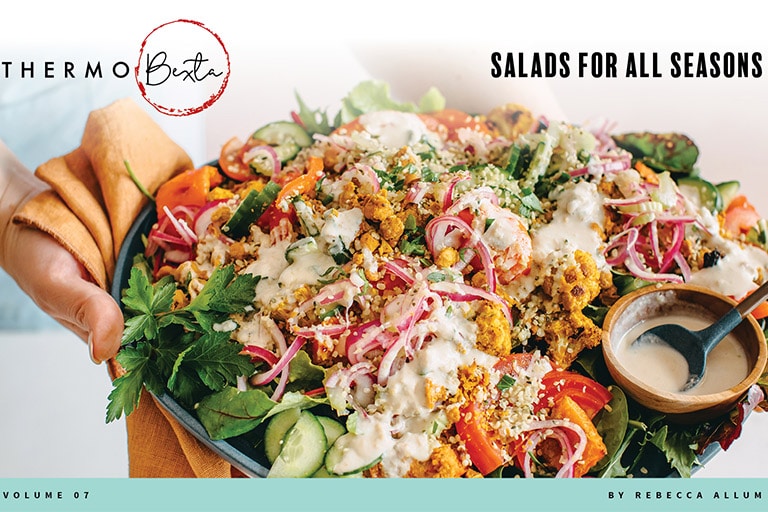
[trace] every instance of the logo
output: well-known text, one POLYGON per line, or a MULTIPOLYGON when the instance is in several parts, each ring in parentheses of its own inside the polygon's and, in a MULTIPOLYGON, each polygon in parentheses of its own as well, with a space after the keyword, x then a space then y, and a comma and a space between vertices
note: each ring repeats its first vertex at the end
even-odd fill
POLYGON ((146 37, 141 46, 138 64, 135 68, 135 77, 141 94, 155 109, 164 114, 174 116, 186 116, 198 113, 210 106, 221 97, 227 85, 230 72, 229 54, 219 36, 197 21, 179 19, 159 26, 146 37))

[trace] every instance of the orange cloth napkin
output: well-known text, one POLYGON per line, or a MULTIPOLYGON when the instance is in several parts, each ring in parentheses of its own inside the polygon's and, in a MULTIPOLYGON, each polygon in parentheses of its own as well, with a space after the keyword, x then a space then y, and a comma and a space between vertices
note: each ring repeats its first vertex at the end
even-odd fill
MULTIPOLYGON (((147 201, 128 174, 125 162, 129 163, 138 180, 152 193, 164 182, 177 173, 192 168, 193 164, 186 152, 170 139, 145 111, 130 99, 124 99, 91 113, 87 121, 80 147, 68 154, 53 159, 40 166, 34 173, 52 188, 31 199, 12 220, 41 230, 51 235, 74 255, 100 287, 108 291, 115 268, 115 261, 127 232, 147 201)), ((232 467, 188 432, 146 392, 142 395, 139 408, 127 417, 129 471, 130 477, 230 477, 232 467)), ((113 379, 121 371, 118 363, 111 359, 108 366, 113 379)))

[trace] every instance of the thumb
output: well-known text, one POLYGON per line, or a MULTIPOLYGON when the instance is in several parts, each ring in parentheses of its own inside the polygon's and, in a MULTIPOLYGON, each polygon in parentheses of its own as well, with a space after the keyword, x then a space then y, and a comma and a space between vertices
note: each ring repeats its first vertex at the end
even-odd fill
POLYGON ((98 364, 116 355, 120 345, 123 328, 123 316, 119 306, 109 294, 93 283, 79 276, 71 276, 65 280, 50 279, 47 283, 49 287, 44 298, 40 301, 42 308, 60 323, 75 333, 89 345, 90 356, 94 363, 98 364))
POLYGON ((93 284, 84 280, 80 280, 73 286, 69 286, 72 290, 72 301, 76 309, 73 315, 78 327, 88 334, 84 337, 89 346, 90 356, 94 363, 98 364, 116 355, 120 346, 123 327, 123 316, 119 307, 112 297, 100 288, 93 284))

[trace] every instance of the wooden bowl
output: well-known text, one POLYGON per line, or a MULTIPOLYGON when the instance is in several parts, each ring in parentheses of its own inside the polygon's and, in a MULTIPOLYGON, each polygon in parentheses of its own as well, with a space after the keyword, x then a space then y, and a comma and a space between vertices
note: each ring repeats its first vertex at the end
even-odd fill
POLYGON ((665 316, 679 307, 688 307, 709 312, 719 318, 737 304, 734 300, 702 287, 686 284, 649 285, 623 297, 612 306, 606 315, 603 326, 603 353, 608 370, 615 381, 628 395, 647 408, 667 414, 671 420, 681 423, 696 423, 728 412, 735 404, 759 378, 765 369, 768 358, 765 336, 754 318, 749 314, 733 332, 747 355, 749 373, 740 383, 719 392, 707 394, 686 394, 661 390, 638 381, 623 364, 617 353, 617 346, 625 334, 643 320, 665 316))

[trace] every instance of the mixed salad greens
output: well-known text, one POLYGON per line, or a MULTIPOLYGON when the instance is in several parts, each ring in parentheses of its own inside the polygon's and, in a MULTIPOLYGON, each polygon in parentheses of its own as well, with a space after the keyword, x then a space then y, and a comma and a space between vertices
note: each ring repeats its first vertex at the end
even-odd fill
POLYGON ((145 238, 145 252, 136 255, 122 300, 127 320, 118 359, 124 370, 108 399, 107 422, 136 410, 143 387, 156 395, 168 394, 197 417, 213 440, 240 438, 262 450, 271 476, 658 476, 673 471, 688 477, 705 449, 716 442, 726 449, 739 434, 744 417, 765 399, 756 385, 729 415, 696 425, 682 425, 638 406, 611 381, 599 349, 604 313, 619 296, 655 282, 718 281, 709 275, 741 254, 756 272, 745 280, 756 287, 767 263, 766 225, 734 182, 712 184, 698 175, 698 148, 685 134, 613 133, 535 117, 522 106, 508 103, 480 116, 446 108, 442 95, 433 88, 416 104, 393 101, 386 83, 364 81, 350 92, 332 120, 324 110, 312 110, 300 99, 291 119, 266 124, 244 142, 234 138, 224 145, 218 162, 173 177, 154 194, 157 221, 145 238))

